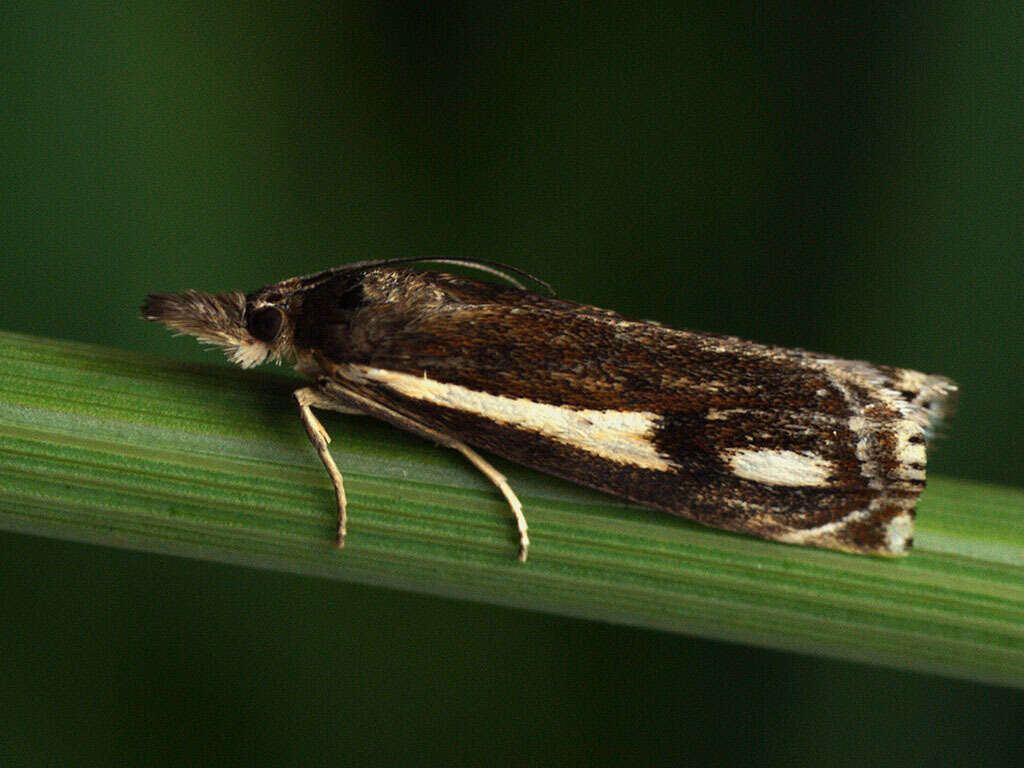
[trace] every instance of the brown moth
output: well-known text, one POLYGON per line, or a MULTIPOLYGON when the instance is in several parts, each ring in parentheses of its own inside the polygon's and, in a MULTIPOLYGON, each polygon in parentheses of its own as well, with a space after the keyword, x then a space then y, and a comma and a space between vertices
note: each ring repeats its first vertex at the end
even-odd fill
POLYGON ((269 360, 289 360, 310 383, 294 393, 306 431, 336 487, 338 544, 344 544, 347 505, 342 477, 328 449, 329 437, 312 408, 370 415, 459 451, 489 478, 506 497, 518 526, 520 560, 526 560, 529 542, 522 506, 506 480, 475 449, 479 448, 563 478, 714 527, 779 541, 861 553, 902 554, 911 546, 916 501, 925 486, 926 442, 957 388, 948 378, 804 351, 762 345, 727 336, 673 329, 524 289, 507 269, 481 261, 409 259, 352 264, 280 282, 251 292, 162 294, 148 296, 142 315, 224 349, 230 359, 246 369, 269 360), (454 263, 501 275, 509 286, 408 267, 418 261, 454 263))

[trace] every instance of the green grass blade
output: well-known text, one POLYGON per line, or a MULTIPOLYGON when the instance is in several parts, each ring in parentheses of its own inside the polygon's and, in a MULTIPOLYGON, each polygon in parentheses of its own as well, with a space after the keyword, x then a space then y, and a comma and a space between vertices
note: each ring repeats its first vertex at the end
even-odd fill
POLYGON ((0 333, 0 528, 297 572, 878 663, 1018 686, 1024 685, 1024 492, 936 478, 921 501, 915 551, 908 558, 889 560, 792 547, 718 532, 622 503, 497 460, 524 503, 531 529, 530 561, 517 564, 514 527, 500 495, 459 456, 366 418, 322 415, 346 480, 350 504, 349 544, 341 552, 331 546, 333 499, 328 479, 306 438, 289 394, 298 380, 277 374, 178 363, 78 344, 0 333))

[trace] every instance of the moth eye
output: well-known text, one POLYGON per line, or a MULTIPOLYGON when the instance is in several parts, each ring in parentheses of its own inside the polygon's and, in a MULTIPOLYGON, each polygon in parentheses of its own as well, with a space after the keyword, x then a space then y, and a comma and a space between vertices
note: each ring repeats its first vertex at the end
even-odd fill
POLYGON ((253 337, 264 342, 272 342, 279 333, 283 324, 283 313, 278 307, 264 307, 251 314, 247 323, 247 328, 253 337))

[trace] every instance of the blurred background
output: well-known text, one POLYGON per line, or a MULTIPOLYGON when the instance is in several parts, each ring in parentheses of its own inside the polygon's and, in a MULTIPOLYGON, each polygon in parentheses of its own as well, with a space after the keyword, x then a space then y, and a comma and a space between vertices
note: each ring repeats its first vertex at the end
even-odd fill
MULTIPOLYGON (((1024 461, 1021 410, 1024 170, 1024 18, 1017 3, 838 4, 725 2, 660 4, 286 3, 21 3, 0 10, 0 328, 221 364, 220 358, 137 320, 139 300, 151 291, 244 289, 357 259, 441 255, 500 260, 540 275, 566 297, 661 322, 951 375, 963 388, 959 411, 929 461, 935 473, 1020 486, 1024 461)), ((407 764, 413 762, 714 764, 1019 764, 1021 692, 695 639, 224 566, 0 533, 0 751, 5 763, 407 764)))

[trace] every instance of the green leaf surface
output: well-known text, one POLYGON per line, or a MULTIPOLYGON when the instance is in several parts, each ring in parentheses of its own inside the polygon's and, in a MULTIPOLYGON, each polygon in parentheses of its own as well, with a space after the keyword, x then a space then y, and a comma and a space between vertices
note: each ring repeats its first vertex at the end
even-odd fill
POLYGON ((514 525, 500 494, 457 454, 365 418, 322 414, 346 482, 350 506, 349 537, 343 551, 332 547, 333 499, 330 483, 303 431, 290 392, 302 382, 281 374, 185 364, 85 345, 0 332, 0 528, 30 533, 283 570, 844 658, 1019 686, 1024 685, 1024 492, 934 477, 920 503, 915 551, 904 559, 875 558, 781 545, 716 531, 642 509, 495 459, 522 499, 531 528, 530 560, 517 564, 514 525))

